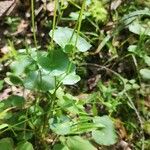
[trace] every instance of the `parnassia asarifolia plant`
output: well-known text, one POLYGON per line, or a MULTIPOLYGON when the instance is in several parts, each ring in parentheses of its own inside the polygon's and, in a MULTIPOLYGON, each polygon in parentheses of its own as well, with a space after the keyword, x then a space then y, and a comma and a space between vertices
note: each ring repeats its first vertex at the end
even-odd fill
POLYGON ((8 73, 5 81, 11 85, 21 87, 25 90, 30 90, 32 94, 32 98, 14 95, 11 96, 7 99, 0 102, 0 119, 1 123, 0 128, 1 135, 6 134, 10 138, 3 138, 0 142, 0 147, 4 147, 10 149, 16 148, 18 150, 24 149, 29 150, 35 149, 74 150, 94 150, 98 149, 90 142, 94 142, 101 145, 113 145, 116 141, 116 135, 112 120, 107 116, 96 116, 93 114, 88 114, 84 107, 85 103, 77 98, 64 91, 63 85, 72 85, 77 83, 81 78, 76 73, 76 67, 70 58, 74 53, 79 51, 84 52, 88 50, 91 46, 88 42, 77 34, 74 29, 59 27, 50 33, 50 35, 59 46, 48 51, 44 51, 34 48, 22 49, 14 52, 14 58, 10 66, 12 71, 8 73), (85 139, 80 135, 86 135, 86 133, 90 133, 89 138, 85 139))

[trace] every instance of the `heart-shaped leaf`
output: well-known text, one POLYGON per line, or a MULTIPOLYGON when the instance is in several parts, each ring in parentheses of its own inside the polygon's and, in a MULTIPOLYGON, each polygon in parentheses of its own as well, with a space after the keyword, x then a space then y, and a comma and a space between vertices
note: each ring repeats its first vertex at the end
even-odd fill
MULTIPOLYGON (((67 44, 71 45, 76 46, 76 47, 79 51, 84 52, 90 49, 91 45, 92 44, 90 44, 84 39, 75 32, 74 31, 73 29, 66 27, 58 27, 58 29, 54 30, 54 34, 53 39, 58 45, 64 49, 66 45, 69 45, 67 44)), ((51 30, 50 35, 52 38, 53 31, 52 32, 51 30)))
MULTIPOLYGON (((58 76, 66 72, 67 72, 68 69, 70 64, 69 60, 67 56, 62 50, 58 49, 52 51, 48 54, 44 52, 38 54, 41 55, 38 58, 38 62, 41 67, 45 70, 49 72, 50 72, 50 74, 54 76, 58 76)), ((75 67, 72 63, 71 67, 73 71, 75 68, 75 67)))
POLYGON ((37 90, 46 91, 53 90, 55 87, 55 78, 49 75, 49 74, 47 75, 43 74, 42 75, 40 71, 35 71, 30 73, 29 73, 27 77, 25 78, 24 82, 24 86, 28 89, 33 90, 37 90))
POLYGON ((101 145, 111 145, 116 143, 117 138, 114 128, 113 124, 111 120, 108 116, 105 116, 101 117, 96 117, 92 120, 96 123, 100 123, 106 127, 101 128, 103 129, 92 131, 92 137, 95 141, 97 143, 101 145))

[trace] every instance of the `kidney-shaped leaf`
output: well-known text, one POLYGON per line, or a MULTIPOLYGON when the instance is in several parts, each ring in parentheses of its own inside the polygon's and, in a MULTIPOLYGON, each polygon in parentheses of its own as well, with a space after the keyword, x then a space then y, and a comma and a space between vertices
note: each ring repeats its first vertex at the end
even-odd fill
POLYGON ((72 136, 74 137, 68 137, 66 141, 67 147, 71 150, 96 150, 96 149, 90 142, 86 140, 81 137, 77 136, 72 136))
POLYGON ((23 142, 19 143, 16 149, 17 150, 34 150, 32 144, 27 141, 25 142, 23 142))
POLYGON ((0 140, 0 149, 5 150, 14 150, 14 146, 13 148, 14 145, 13 140, 10 138, 4 138, 0 140))
MULTIPOLYGON (((47 71, 50 72, 51 75, 58 76, 66 72, 68 68, 70 63, 68 58, 66 54, 61 50, 59 49, 57 49, 52 51, 48 54, 43 52, 38 54, 41 55, 38 58, 38 62, 41 67, 47 71)), ((74 64, 73 66, 72 64, 72 69, 75 68, 74 64)))
POLYGON ((36 71, 29 73, 29 74, 24 81, 24 86, 28 89, 33 90, 37 90, 46 91, 53 90, 55 87, 55 81, 54 77, 50 76, 49 74, 47 75, 41 74, 40 71, 36 71))
POLYGON ((96 117, 92 120, 96 123, 100 123, 106 127, 101 128, 103 129, 92 131, 92 137, 96 143, 100 144, 101 145, 111 145, 116 143, 117 138, 114 128, 113 124, 111 120, 108 116, 105 116, 101 117, 96 117))
MULTIPOLYGON (((91 45, 92 44, 90 44, 84 39, 80 36, 79 37, 75 31, 74 33, 74 30, 67 27, 58 27, 58 29, 54 30, 54 34, 53 38, 56 43, 61 47, 64 49, 66 45, 69 45, 67 44, 71 45, 76 46, 79 51, 84 52, 90 49, 91 45), (77 43, 76 41, 77 38, 77 43)), ((52 35, 53 31, 51 30, 50 35, 52 38, 52 35)))

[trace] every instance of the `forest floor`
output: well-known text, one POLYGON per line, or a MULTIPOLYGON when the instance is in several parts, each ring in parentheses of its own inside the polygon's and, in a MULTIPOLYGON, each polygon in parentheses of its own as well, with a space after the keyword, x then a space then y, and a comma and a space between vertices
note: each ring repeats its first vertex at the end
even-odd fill
POLYGON ((6 0, 0 1, 0 150, 11 150, 16 149, 33 150, 31 149, 44 150, 50 149, 55 150, 150 150, 150 0, 88 0, 28 0, 24 1, 20 0, 6 0))

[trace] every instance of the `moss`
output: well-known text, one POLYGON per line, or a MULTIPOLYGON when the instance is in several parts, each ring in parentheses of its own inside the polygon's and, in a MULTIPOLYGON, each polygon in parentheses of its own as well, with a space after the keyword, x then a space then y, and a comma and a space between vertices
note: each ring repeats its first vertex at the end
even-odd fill
POLYGON ((105 22, 107 19, 108 13, 102 1, 96 0, 92 0, 92 2, 89 6, 89 12, 90 12, 92 17, 97 21, 95 22, 105 22))

